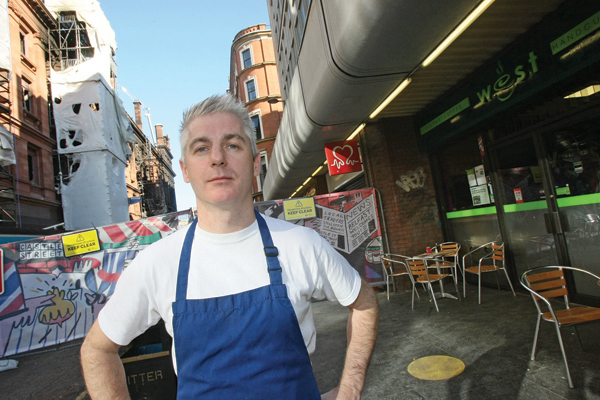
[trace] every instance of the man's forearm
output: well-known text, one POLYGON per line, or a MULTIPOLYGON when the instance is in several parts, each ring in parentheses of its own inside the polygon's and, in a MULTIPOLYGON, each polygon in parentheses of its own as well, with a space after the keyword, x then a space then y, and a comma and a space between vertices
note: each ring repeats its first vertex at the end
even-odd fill
POLYGON ((103 335, 96 323, 92 328, 81 348, 81 363, 84 377, 89 396, 93 400, 123 400, 130 399, 126 383, 124 369, 117 352, 118 346, 113 346, 104 342, 104 338, 99 338, 98 335, 103 335))
POLYGON ((339 387, 338 398, 343 399, 359 399, 364 387, 367 369, 373 350, 377 334, 378 314, 378 307, 377 298, 369 284, 363 281, 360 295, 354 305, 350 307, 350 312, 347 329, 348 339, 348 344, 343 372, 339 387))

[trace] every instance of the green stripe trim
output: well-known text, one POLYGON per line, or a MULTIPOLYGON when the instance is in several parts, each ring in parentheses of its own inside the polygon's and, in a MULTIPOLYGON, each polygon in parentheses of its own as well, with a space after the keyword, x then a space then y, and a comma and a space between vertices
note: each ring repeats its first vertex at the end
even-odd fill
POLYGON ((577 206, 593 204, 597 204, 600 203, 600 193, 596 193, 594 194, 583 195, 561 198, 557 199, 558 206, 560 207, 577 206))
POLYGON ((420 128, 421 135, 425 134, 449 119, 455 116, 464 110, 470 107, 470 101, 468 97, 467 97, 425 125, 420 128))
POLYGON ((545 200, 541 200, 543 201, 538 201, 523 203, 504 205, 504 210, 506 213, 515 212, 547 209, 547 204, 545 200))
POLYGON ((496 208, 492 206, 493 207, 487 207, 475 209, 461 211, 457 211, 451 212, 446 213, 446 219, 460 218, 476 216, 496 214, 496 208))
POLYGON ((596 30, 600 27, 600 12, 598 12, 570 30, 549 44, 553 55, 575 43, 596 30))

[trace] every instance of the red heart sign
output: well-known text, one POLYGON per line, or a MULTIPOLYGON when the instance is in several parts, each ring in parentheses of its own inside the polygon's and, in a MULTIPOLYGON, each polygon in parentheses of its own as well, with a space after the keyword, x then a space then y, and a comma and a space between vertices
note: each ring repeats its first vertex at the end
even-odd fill
POLYGON ((330 176, 340 174, 362 171, 362 166, 361 164, 358 150, 357 141, 355 139, 347 141, 333 142, 325 144, 325 149, 330 176))

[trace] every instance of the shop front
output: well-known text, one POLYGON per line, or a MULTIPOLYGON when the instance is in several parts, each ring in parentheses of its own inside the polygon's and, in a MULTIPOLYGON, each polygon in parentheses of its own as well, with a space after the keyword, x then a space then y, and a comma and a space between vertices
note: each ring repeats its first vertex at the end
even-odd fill
MULTIPOLYGON (((529 268, 547 265, 569 265, 600 274, 600 42, 600 5, 596 2, 570 2, 565 3, 462 81, 414 118, 422 146, 428 150, 446 239, 462 242, 464 248, 469 249, 493 240, 502 240, 506 243, 509 272, 514 283, 529 268)), ((592 305, 600 305, 597 282, 575 280, 568 281, 575 301, 592 305)))

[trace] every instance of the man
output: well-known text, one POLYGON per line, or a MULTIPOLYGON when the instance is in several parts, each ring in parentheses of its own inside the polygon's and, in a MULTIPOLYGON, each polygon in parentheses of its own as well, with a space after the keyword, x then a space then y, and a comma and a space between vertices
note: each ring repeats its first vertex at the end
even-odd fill
POLYGON ((245 108, 229 95, 211 97, 185 112, 181 128, 182 159, 180 163, 185 181, 191 184, 197 199, 198 219, 188 227, 154 244, 139 254, 121 276, 115 292, 92 327, 81 349, 81 360, 88 391, 92 399, 128 399, 123 367, 117 354, 119 347, 128 343, 162 318, 173 339, 173 358, 178 377, 178 399, 359 399, 364 386, 366 371, 374 345, 377 328, 377 300, 372 290, 331 246, 312 230, 260 215, 253 210, 252 183, 260 170, 260 155, 256 148, 254 128, 245 108), (315 332, 310 299, 331 298, 349 307, 348 348, 342 377, 338 387, 320 397, 308 355, 315 349, 315 332))

